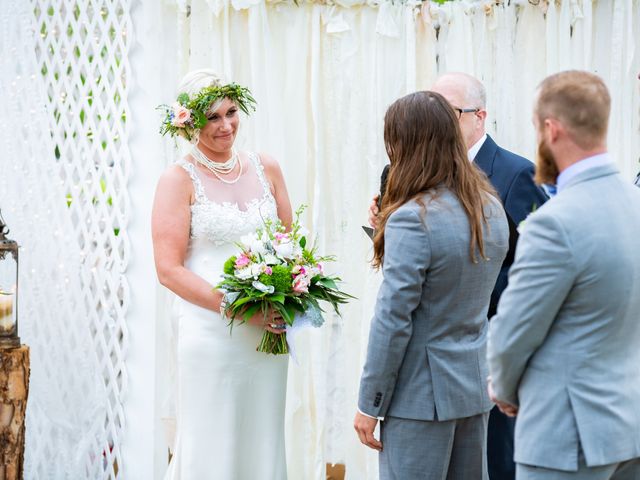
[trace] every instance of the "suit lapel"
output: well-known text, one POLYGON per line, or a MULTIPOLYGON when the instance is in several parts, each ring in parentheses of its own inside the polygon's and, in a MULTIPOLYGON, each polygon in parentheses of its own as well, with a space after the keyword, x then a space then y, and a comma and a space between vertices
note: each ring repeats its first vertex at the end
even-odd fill
POLYGON ((487 135, 486 139, 473 161, 489 178, 493 175, 494 161, 498 147, 491 137, 487 135))

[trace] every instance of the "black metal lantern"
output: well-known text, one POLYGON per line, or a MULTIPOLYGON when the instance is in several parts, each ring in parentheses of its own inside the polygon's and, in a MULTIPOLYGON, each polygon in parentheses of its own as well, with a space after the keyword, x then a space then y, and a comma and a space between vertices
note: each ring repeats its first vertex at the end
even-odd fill
POLYGON ((0 348, 11 348, 20 346, 20 340, 18 334, 18 319, 17 304, 18 282, 18 243, 5 237, 9 232, 0 212, 0 348))

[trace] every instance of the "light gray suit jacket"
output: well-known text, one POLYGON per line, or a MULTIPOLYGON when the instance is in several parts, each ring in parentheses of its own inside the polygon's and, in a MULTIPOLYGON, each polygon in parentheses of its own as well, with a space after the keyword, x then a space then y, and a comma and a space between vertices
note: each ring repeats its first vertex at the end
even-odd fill
POLYGON ((391 215, 386 225, 383 277, 371 326, 367 357, 360 385, 359 409, 370 416, 389 416, 419 420, 445 420, 467 417, 489 411, 492 405, 486 391, 486 352, 487 312, 491 293, 508 247, 508 224, 502 207, 497 199, 490 197, 485 209, 489 224, 484 229, 485 260, 477 253, 477 264, 471 261, 469 251, 470 230, 466 214, 456 197, 448 190, 442 189, 440 195, 431 200, 429 195, 423 196, 427 212, 415 201, 408 202, 391 215))
POLYGON ((488 356, 494 389, 498 398, 519 406, 515 436, 515 462, 567 471, 576 471, 579 441, 588 466, 611 464, 640 456, 640 190, 621 177, 613 165, 587 169, 570 180, 565 189, 529 217, 523 226, 507 288, 500 300, 497 313, 490 322, 488 356))

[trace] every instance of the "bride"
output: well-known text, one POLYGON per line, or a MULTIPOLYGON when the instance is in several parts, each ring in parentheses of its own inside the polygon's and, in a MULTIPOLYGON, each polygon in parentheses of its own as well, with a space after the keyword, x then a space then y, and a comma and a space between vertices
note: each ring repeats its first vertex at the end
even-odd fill
POLYGON ((262 225, 265 219, 279 218, 288 227, 292 218, 291 207, 282 173, 277 162, 268 155, 235 151, 234 143, 239 125, 239 109, 247 113, 255 103, 248 90, 236 84, 224 84, 212 70, 197 70, 186 75, 179 88, 178 102, 166 109, 167 116, 160 131, 189 139, 194 145, 189 155, 167 169, 158 182, 152 216, 152 237, 157 274, 161 283, 178 296, 177 359, 177 432, 175 449, 167 474, 168 480, 246 479, 286 480, 284 440, 284 413, 288 358, 284 355, 269 355, 255 351, 265 329, 281 334, 284 321, 272 312, 266 319, 259 313, 244 324, 235 326, 231 336, 227 320, 221 313, 225 308, 222 293, 214 288, 220 279, 225 260, 236 252, 235 242, 262 225))

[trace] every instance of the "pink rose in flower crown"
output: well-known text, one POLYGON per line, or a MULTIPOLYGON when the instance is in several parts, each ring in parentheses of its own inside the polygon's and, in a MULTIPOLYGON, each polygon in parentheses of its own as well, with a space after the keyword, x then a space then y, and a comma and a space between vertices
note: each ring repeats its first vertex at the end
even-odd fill
POLYGON ((175 102, 172 107, 174 115, 171 124, 177 127, 184 127, 186 123, 191 119, 191 114, 190 110, 183 106, 175 102))

